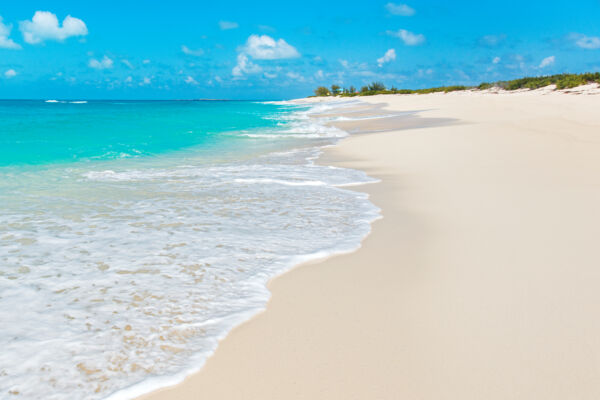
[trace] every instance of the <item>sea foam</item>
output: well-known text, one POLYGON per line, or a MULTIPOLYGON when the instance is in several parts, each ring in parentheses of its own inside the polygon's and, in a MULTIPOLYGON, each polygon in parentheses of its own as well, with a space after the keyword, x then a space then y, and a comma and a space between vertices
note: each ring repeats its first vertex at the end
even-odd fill
POLYGON ((360 171, 314 164, 323 146, 346 134, 306 118, 306 110, 279 129, 263 133, 271 139, 299 135, 306 141, 296 147, 237 161, 163 166, 150 163, 125 164, 114 161, 75 167, 53 169, 35 174, 40 186, 19 189, 19 198, 0 211, 0 263, 0 304, 3 328, 0 332, 0 398, 16 392, 15 398, 73 399, 77 398, 122 400, 182 380, 186 375, 199 369, 224 337, 234 327, 264 309, 270 295, 266 285, 270 279, 304 261, 355 250, 370 230, 370 224, 380 213, 364 193, 348 190, 343 187, 375 181, 360 171))

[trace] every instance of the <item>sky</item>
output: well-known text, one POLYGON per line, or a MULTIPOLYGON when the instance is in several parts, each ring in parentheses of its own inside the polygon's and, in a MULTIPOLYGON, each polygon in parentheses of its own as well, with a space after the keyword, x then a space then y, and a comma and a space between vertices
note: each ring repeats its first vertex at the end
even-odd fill
POLYGON ((572 3, 555 0, 507 0, 502 2, 417 0, 388 1, 366 0, 305 0, 301 2, 262 0, 247 1, 129 0, 93 2, 77 0, 37 1, 22 0, 0 3, 0 98, 83 99, 184 99, 199 98, 271 100, 309 96, 318 85, 361 86, 376 80, 398 88, 420 88, 454 84, 473 85, 483 82, 567 72, 600 72, 600 0, 580 0, 572 3))

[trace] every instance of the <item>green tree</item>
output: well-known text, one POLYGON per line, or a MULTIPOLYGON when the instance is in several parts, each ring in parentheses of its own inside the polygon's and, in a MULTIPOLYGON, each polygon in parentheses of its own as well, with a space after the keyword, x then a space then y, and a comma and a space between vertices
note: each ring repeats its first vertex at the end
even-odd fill
POLYGON ((340 94, 340 86, 334 84, 334 85, 331 86, 331 93, 334 95, 336 95, 340 94))
POLYGON ((320 86, 314 91, 315 95, 321 97, 330 95, 330 92, 328 88, 323 86, 320 86))
POLYGON ((369 90, 369 86, 363 86, 362 88, 361 86, 360 92, 363 93, 369 92, 370 88, 369 90))
POLYGON ((348 90, 349 92, 349 93, 353 94, 356 93, 356 88, 354 86, 350 86, 348 90))
POLYGON ((379 82, 372 82, 368 87, 369 90, 372 91, 381 91, 385 90, 385 86, 383 83, 379 82))

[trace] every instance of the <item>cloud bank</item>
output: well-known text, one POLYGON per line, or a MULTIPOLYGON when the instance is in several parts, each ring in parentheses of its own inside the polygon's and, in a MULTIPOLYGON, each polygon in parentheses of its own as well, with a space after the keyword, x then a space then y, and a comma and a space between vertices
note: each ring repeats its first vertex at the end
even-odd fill
POLYGON ((69 15, 64 19, 61 27, 55 14, 47 11, 36 11, 31 21, 28 20, 20 22, 20 29, 26 42, 30 44, 36 44, 41 43, 47 40, 63 41, 69 37, 78 36, 84 36, 88 34, 88 30, 86 24, 80 19, 72 17, 69 15))

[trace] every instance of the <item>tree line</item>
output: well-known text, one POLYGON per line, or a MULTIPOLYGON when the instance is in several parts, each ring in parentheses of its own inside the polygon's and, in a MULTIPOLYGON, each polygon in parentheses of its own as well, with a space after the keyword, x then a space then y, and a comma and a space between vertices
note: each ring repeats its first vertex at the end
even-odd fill
POLYGON ((557 90, 571 88, 591 83, 596 83, 600 84, 600 73, 596 73, 568 74, 560 74, 547 76, 529 77, 506 81, 499 81, 492 83, 484 82, 477 86, 465 86, 461 85, 445 86, 421 89, 399 89, 393 86, 389 89, 381 82, 373 82, 369 85, 363 86, 358 91, 354 86, 344 87, 334 84, 330 87, 320 86, 314 90, 315 96, 319 97, 332 96, 352 97, 355 96, 364 96, 380 94, 423 94, 440 92, 449 93, 447 92, 475 89, 483 90, 495 87, 506 90, 529 89, 536 89, 555 84, 557 90))

